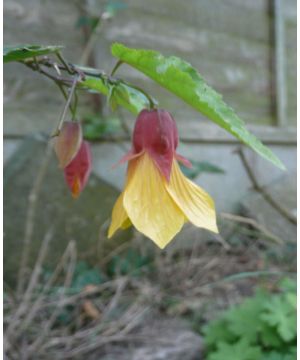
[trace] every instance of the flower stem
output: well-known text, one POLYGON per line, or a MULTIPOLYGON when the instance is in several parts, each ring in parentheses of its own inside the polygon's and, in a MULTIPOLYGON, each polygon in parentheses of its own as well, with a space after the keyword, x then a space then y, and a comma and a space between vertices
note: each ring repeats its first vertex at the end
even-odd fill
POLYGON ((119 60, 118 61, 115 65, 111 72, 110 76, 113 76, 117 70, 123 63, 123 61, 119 60))
POLYGON ((54 137, 59 135, 60 131, 66 115, 67 111, 70 106, 73 95, 78 81, 79 76, 76 76, 73 81, 72 85, 70 89, 69 95, 61 115, 60 118, 58 125, 55 132, 53 133, 51 137, 54 137))
POLYGON ((149 103, 149 107, 151 110, 156 108, 157 103, 156 102, 148 93, 139 87, 131 84, 126 83, 126 85, 134 89, 135 89, 143 94, 147 99, 149 103))

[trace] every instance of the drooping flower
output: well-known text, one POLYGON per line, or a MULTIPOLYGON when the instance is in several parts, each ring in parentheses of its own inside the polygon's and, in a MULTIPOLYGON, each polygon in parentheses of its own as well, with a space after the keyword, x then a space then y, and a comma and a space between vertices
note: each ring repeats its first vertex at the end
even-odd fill
POLYGON ((80 123, 72 121, 67 121, 63 123, 63 124, 58 136, 54 139, 54 149, 58 159, 59 163, 59 167, 63 169, 69 164, 76 155, 81 145, 82 141, 82 129, 80 123))
POLYGON ((91 170, 92 161, 91 156, 91 152, 90 147, 88 142, 82 141, 79 149, 77 153, 73 159, 64 169, 64 174, 66 182, 71 191, 73 197, 76 198, 78 197, 84 188, 87 183, 91 170))
POLYGON ((217 233, 216 217, 214 203, 212 199, 206 192, 183 175, 178 164, 177 160, 181 162, 186 166, 191 166, 190 162, 175 151, 178 145, 178 133, 175 121, 166 110, 155 109, 155 110, 143 110, 138 116, 134 128, 131 151, 122 158, 120 162, 128 161, 128 167, 125 188, 117 200, 112 212, 112 219, 108 233, 109 238, 120 228, 124 229, 132 224, 136 229, 151 239, 161 248, 165 247, 181 229, 185 222, 189 221, 198 227, 204 228, 217 233))

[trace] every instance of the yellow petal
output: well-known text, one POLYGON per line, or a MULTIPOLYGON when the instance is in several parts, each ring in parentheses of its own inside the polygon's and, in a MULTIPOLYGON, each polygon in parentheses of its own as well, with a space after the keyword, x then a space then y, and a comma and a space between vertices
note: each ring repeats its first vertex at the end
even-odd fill
POLYGON ((132 225, 132 224, 129 218, 127 216, 127 218, 123 223, 121 226, 121 229, 125 230, 126 229, 132 225))
POLYGON ((184 222, 184 215, 172 199, 166 190, 166 181, 157 168, 152 160, 146 152, 137 159, 131 160, 129 164, 128 178, 128 182, 125 188, 124 193, 123 205, 133 225, 142 233, 154 241, 160 248, 164 248, 181 229, 184 222))
POLYGON ((112 218, 110 226, 108 232, 108 238, 112 237, 115 232, 120 228, 125 229, 130 226, 131 223, 123 206, 123 193, 121 193, 116 202, 113 209, 112 214, 112 218))
POLYGON ((187 178, 182 173, 176 160, 173 161, 170 183, 166 184, 167 190, 180 209, 181 209, 189 221, 196 226, 207 229, 218 234, 218 229, 216 223, 216 216, 214 202, 212 198, 202 189, 187 178))

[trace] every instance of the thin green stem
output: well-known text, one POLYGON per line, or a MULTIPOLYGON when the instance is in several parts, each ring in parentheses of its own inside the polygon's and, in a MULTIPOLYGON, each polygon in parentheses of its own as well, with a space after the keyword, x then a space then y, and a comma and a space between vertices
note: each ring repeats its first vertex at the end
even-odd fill
POLYGON ((118 60, 111 72, 110 76, 113 76, 117 70, 123 63, 123 61, 119 60, 118 60))
POLYGON ((157 105, 156 101, 145 91, 139 87, 131 84, 128 84, 128 83, 124 81, 125 84, 130 87, 134 89, 135 89, 140 92, 146 97, 149 102, 149 108, 151 109, 155 109, 157 105))

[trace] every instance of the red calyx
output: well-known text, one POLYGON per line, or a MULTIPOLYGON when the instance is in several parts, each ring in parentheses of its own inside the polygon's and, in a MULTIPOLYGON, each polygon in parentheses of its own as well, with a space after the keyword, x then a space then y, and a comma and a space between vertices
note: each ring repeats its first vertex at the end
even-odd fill
POLYGON ((176 158, 188 167, 191 166, 190 162, 186 159, 176 154, 176 149, 178 145, 178 131, 175 121, 168 111, 160 109, 148 110, 144 109, 139 114, 136 121, 133 134, 132 145, 131 151, 122 158, 121 162, 130 160, 146 152, 150 155, 165 178, 169 182, 172 166, 173 158, 176 158))

